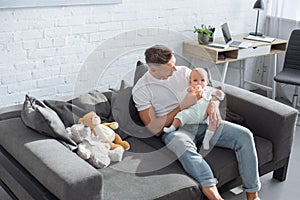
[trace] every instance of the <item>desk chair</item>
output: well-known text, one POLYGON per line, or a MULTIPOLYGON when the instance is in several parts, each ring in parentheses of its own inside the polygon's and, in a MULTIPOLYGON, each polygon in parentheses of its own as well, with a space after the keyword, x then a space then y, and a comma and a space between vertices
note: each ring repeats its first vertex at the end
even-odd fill
POLYGON ((293 30, 289 39, 288 44, 287 51, 286 51, 284 63, 282 71, 275 76, 274 79, 276 82, 288 84, 293 85, 295 85, 295 89, 292 101, 292 105, 295 109, 297 107, 298 95, 299 88, 300 84, 300 29, 295 29, 297 30, 293 30))

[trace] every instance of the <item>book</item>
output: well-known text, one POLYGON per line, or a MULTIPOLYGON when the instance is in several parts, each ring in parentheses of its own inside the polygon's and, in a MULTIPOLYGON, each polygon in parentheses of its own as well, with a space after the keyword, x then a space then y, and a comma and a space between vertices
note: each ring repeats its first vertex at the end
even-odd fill
POLYGON ((275 39, 276 38, 269 37, 265 37, 250 35, 247 36, 243 38, 245 39, 257 41, 266 42, 270 43, 274 41, 275 39))

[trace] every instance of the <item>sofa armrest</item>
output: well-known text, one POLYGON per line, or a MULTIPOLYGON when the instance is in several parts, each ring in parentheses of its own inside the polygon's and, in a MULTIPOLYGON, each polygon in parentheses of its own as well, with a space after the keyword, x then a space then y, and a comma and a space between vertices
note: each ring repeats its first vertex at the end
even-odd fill
POLYGON ((253 134, 269 140, 273 143, 273 161, 279 161, 289 156, 290 154, 298 115, 298 111, 291 107, 278 102, 271 99, 251 92, 237 87, 224 84, 222 88, 226 94, 227 107, 232 111, 240 115, 245 118, 245 126, 251 130, 253 134))
POLYGON ((56 140, 44 136, 25 126, 20 118, 13 118, 0 121, 0 145, 11 155, 33 176, 46 188, 59 199, 101 199, 102 185, 102 174, 88 163, 80 158, 74 153, 69 150, 63 145, 56 140))

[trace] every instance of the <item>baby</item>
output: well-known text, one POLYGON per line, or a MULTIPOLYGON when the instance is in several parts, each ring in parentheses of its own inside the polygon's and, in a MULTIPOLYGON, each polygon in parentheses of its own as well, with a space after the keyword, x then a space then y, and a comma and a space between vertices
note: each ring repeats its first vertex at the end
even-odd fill
MULTIPOLYGON (((209 81, 208 74, 206 70, 202 68, 196 68, 191 71, 190 77, 190 86, 188 91, 191 92, 199 93, 202 97, 197 103, 184 110, 183 110, 176 115, 171 126, 169 127, 164 127, 163 132, 168 133, 174 131, 185 124, 195 124, 204 123, 209 124, 208 119, 203 120, 207 108, 211 98, 213 95, 221 101, 224 99, 224 94, 222 91, 208 86, 209 81)), ((214 134, 214 130, 208 125, 203 142, 203 147, 205 150, 209 149, 209 144, 210 140, 214 134)))

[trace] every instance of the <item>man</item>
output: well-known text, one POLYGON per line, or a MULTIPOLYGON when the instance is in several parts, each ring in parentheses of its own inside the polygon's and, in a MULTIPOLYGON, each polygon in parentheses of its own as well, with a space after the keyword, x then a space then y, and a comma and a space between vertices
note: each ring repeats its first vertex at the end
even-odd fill
MULTIPOLYGON (((198 182, 204 194, 211 200, 218 200, 222 199, 216 187, 217 182, 209 166, 203 158, 197 151, 197 144, 201 144, 207 128, 207 124, 200 124, 184 125, 176 131, 169 133, 163 133, 163 127, 170 126, 176 114, 180 111, 196 103, 201 96, 191 92, 187 92, 186 88, 188 88, 189 84, 190 69, 183 66, 175 66, 176 59, 171 49, 162 45, 156 45, 145 50, 145 59, 149 67, 149 71, 139 80, 133 89, 133 98, 139 113, 140 118, 149 130, 156 136, 161 136, 162 140, 170 150, 175 153, 186 172, 198 182)), ((221 125, 218 129, 218 136, 215 140, 215 145, 218 146, 232 149, 236 152, 236 156, 239 164, 239 170, 241 175, 248 200, 259 200, 258 193, 261 184, 260 184, 258 172, 258 162, 252 133, 247 129, 241 126, 224 121, 221 121, 218 99, 213 97, 207 109, 205 118, 209 117, 209 126, 210 130, 215 130, 221 125)))

